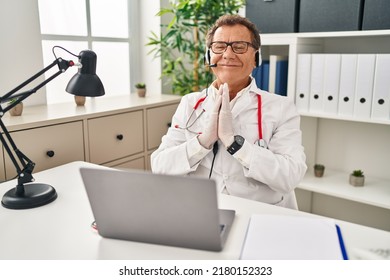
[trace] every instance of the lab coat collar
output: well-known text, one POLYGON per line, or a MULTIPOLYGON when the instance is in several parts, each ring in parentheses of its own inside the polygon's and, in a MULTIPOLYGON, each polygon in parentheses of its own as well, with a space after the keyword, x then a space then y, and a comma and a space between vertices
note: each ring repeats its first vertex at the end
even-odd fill
POLYGON ((232 109, 232 115, 233 119, 237 117, 243 110, 245 110, 253 108, 257 108, 258 104, 253 100, 257 100, 257 98, 253 99, 255 98, 257 94, 261 95, 261 91, 257 86, 255 81, 256 80, 252 78, 252 80, 250 84, 238 99, 232 109))

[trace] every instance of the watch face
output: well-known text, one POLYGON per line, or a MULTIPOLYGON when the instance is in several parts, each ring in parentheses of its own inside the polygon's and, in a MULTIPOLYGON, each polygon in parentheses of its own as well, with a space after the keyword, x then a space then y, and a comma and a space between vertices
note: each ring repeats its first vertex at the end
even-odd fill
POLYGON ((235 142, 241 146, 243 145, 245 140, 242 136, 238 135, 236 135, 234 141, 235 139, 235 142))

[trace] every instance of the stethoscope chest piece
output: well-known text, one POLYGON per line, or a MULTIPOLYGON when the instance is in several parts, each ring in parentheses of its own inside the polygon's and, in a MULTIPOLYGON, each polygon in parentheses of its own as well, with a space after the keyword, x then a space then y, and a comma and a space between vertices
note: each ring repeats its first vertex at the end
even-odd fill
POLYGON ((255 143, 259 146, 263 148, 266 148, 266 144, 264 140, 265 139, 258 139, 255 143))

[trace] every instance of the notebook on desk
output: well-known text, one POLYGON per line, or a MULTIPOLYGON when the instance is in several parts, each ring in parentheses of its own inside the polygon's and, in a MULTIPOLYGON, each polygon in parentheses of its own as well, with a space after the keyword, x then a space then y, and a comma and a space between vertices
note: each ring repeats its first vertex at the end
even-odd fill
POLYGON ((79 168, 96 222, 98 233, 103 237, 181 247, 215 251, 221 251, 225 242, 235 215, 235 211, 218 209, 217 195, 215 182, 211 180, 198 178, 155 174, 149 172, 132 170, 127 171, 111 169, 93 168, 79 168))
POLYGON ((256 214, 251 216, 240 258, 246 260, 258 260, 262 259, 273 260, 327 260, 348 259, 342 236, 340 229, 333 219, 329 218, 275 215, 267 214, 256 214))

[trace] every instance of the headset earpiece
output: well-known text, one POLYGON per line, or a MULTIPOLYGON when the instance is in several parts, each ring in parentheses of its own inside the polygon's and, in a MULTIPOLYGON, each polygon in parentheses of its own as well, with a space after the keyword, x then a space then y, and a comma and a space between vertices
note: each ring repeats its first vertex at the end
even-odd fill
POLYGON ((261 66, 262 62, 261 49, 259 49, 255 54, 255 67, 257 67, 261 66))
POLYGON ((207 48, 204 56, 204 64, 206 65, 210 65, 211 63, 211 57, 210 50, 211 49, 207 48))

